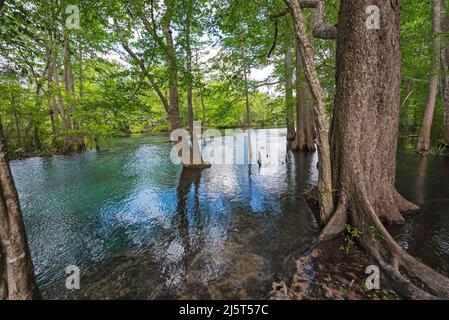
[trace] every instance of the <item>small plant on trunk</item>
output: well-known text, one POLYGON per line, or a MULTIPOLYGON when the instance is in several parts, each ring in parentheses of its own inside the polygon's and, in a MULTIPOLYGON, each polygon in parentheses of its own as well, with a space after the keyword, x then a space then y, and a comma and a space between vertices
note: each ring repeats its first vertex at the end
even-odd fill
POLYGON ((355 245, 355 241, 362 235, 362 232, 354 227, 346 223, 345 227, 345 231, 344 244, 339 248, 348 255, 349 255, 353 254, 355 245))

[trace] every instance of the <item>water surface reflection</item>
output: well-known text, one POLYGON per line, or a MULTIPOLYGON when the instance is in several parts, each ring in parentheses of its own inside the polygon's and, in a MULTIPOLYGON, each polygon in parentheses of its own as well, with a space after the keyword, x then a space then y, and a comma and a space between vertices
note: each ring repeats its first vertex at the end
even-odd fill
MULTIPOLYGON (((319 231, 318 224, 301 194, 317 181, 317 156, 303 153, 287 154, 285 150, 285 130, 274 130, 275 135, 270 137, 272 143, 278 146, 279 167, 274 175, 262 175, 259 167, 250 163, 213 166, 208 169, 186 171, 168 161, 171 146, 165 137, 143 136, 132 138, 115 139, 112 146, 99 152, 91 152, 79 155, 29 159, 13 162, 12 167, 24 213, 26 226, 39 283, 44 289, 44 296, 48 298, 200 298, 227 299, 265 298, 273 280, 286 275, 295 255, 309 246, 319 231), (65 288, 65 267, 74 264, 83 269, 82 288, 77 292, 68 292, 65 288)), ((407 219, 407 224, 393 230, 400 243, 423 261, 441 270, 447 270, 449 263, 449 158, 416 157, 413 153, 400 152, 398 158, 397 183, 399 191, 407 198, 421 205, 423 212, 407 219)))
POLYGON ((185 171, 167 161, 171 146, 164 140, 147 141, 141 136, 137 141, 127 138, 125 142, 119 141, 116 146, 106 150, 79 155, 46 159, 36 158, 13 162, 13 169, 22 203, 32 252, 40 285, 46 287, 47 297, 64 297, 68 295, 63 288, 66 265, 74 264, 87 271, 83 278, 82 290, 76 294, 81 297, 174 298, 264 298, 274 278, 278 275, 283 275, 292 262, 292 256, 310 245, 318 231, 317 223, 301 194, 316 178, 316 155, 287 155, 285 149, 285 130, 274 130, 282 134, 269 137, 278 148, 279 166, 275 175, 262 175, 258 166, 249 163, 222 165, 199 171, 185 171))

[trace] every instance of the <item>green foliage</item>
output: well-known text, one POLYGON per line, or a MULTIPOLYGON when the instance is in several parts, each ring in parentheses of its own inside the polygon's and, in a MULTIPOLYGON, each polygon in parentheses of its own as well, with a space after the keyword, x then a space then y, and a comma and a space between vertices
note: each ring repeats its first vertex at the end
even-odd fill
MULTIPOLYGON (((170 80, 176 74, 178 83, 180 114, 183 125, 187 125, 187 86, 192 82, 194 116, 195 120, 202 120, 204 115, 208 127, 237 127, 246 125, 246 90, 249 96, 251 125, 274 127, 286 124, 284 56, 286 47, 295 48, 294 30, 290 14, 281 14, 286 8, 283 0, 240 1, 236 0, 162 0, 106 1, 70 0, 35 2, 27 0, 8 1, 0 13, 0 103, 0 116, 10 148, 18 156, 30 154, 49 154, 61 151, 61 145, 68 136, 81 136, 89 140, 132 132, 166 132, 170 127, 166 110, 156 90, 156 86, 167 98, 170 80), (65 9, 68 5, 79 6, 81 14, 81 29, 66 29, 65 24, 66 14, 65 9), (63 112, 69 113, 77 125, 65 130, 59 107, 51 106, 53 99, 61 100, 63 112), (120 37, 124 38, 148 70, 147 74, 141 70, 140 64, 123 49, 120 37), (75 92, 69 92, 65 86, 66 64, 72 68, 75 92), (59 80, 49 80, 49 59, 53 55, 59 80), (173 50, 168 47, 164 29, 167 25, 171 28, 174 45, 173 50), (187 47, 192 50, 193 66, 191 73, 187 67, 187 47), (255 70, 268 70, 265 79, 254 79, 255 70), (188 30, 185 25, 190 11, 190 21, 188 30), (68 45, 68 63, 65 54, 66 40, 68 45), (53 111, 55 123, 50 122, 53 111), (150 73, 153 83, 147 79, 150 73)), ((431 5, 427 2, 412 0, 402 3, 401 38, 403 62, 401 100, 408 98, 401 115, 401 129, 403 134, 415 134, 419 131, 427 98, 432 46, 431 5), (408 85, 412 80, 413 92, 409 95, 408 85)), ((310 35, 315 49, 317 71, 326 96, 326 111, 331 116, 335 91, 335 41, 315 39, 310 35)), ((438 99, 432 130, 433 141, 439 141, 443 128, 442 99, 438 99)), ((338 23, 339 0, 326 0, 326 20, 330 23, 338 23)), ((431 153, 437 155, 447 152, 442 145, 436 145, 431 153)), ((312 10, 305 8, 304 13, 311 31, 312 10)))
POLYGON ((87 141, 130 132, 164 132, 170 129, 166 110, 154 88, 159 87, 164 95, 168 90, 170 76, 177 72, 180 113, 182 124, 187 124, 187 85, 189 79, 193 80, 193 93, 194 117, 200 121, 203 117, 203 101, 207 127, 235 127, 245 125, 246 111, 244 89, 247 85, 251 108, 251 122, 253 126, 281 126, 286 122, 282 98, 261 92, 259 83, 249 77, 246 83, 241 71, 244 64, 248 78, 252 68, 264 67, 270 63, 265 56, 271 43, 272 23, 269 16, 285 7, 281 0, 256 2, 187 0, 177 1, 165 0, 124 2, 116 0, 110 1, 65 0, 36 3, 24 0, 7 2, 0 14, 1 59, 0 64, 0 117, 5 129, 8 144, 14 156, 37 154, 50 154, 62 151, 67 137, 83 138, 87 141), (68 29, 63 25, 67 16, 64 9, 69 5, 77 5, 81 11, 80 29, 68 29), (127 40, 131 48, 146 66, 154 82, 150 83, 137 61, 123 51, 120 35, 127 40), (192 76, 187 72, 185 51, 189 45, 192 50, 194 63, 192 76), (168 48, 163 29, 168 23, 173 32, 174 50, 168 48), (72 69, 74 92, 68 90, 66 84, 66 66, 72 69), (185 27, 188 6, 193 6, 189 34, 185 27), (70 121, 77 124, 65 129, 63 112, 69 115, 70 121), (202 58, 217 45, 219 52, 206 59, 202 58), (54 59, 57 75, 50 75, 51 59, 54 59), (175 63, 175 70, 168 64, 167 53, 175 63), (145 26, 145 17, 150 23, 145 26))
POLYGON ((339 248, 348 255, 350 255, 354 253, 355 247, 355 242, 363 233, 354 227, 348 224, 345 225, 345 230, 344 245, 343 245, 339 248))
POLYGON ((430 155, 435 156, 441 156, 446 155, 449 149, 449 147, 447 143, 444 140, 440 139, 439 141, 432 146, 429 152, 430 155))
POLYGON ((384 236, 380 233, 375 225, 371 225, 370 228, 370 236, 373 241, 382 240, 384 240, 384 236))
POLYGON ((372 290, 368 289, 365 282, 360 286, 365 294, 369 297, 374 300, 395 300, 398 298, 396 294, 392 291, 384 289, 378 290, 372 290))

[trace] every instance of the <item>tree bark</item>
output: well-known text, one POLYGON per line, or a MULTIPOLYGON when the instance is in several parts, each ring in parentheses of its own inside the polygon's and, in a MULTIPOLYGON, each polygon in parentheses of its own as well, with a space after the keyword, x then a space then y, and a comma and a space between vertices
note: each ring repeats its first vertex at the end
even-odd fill
MULTIPOLYGON (((443 97, 442 101, 443 111, 443 138, 446 143, 449 144, 449 41, 446 35, 444 39, 444 44, 441 48, 441 63, 443 71, 443 97)), ((441 20, 442 31, 445 35, 449 33, 449 16, 445 0, 440 0, 442 17, 441 20)))
POLYGON ((313 101, 307 81, 304 74, 304 68, 300 51, 299 43, 297 41, 296 50, 296 118, 297 128, 292 149, 295 151, 303 151, 316 152, 313 116, 313 101))
POLYGON ((320 216, 321 224, 325 225, 331 217, 334 210, 333 197, 331 162, 330 161, 330 151, 328 133, 328 123, 325 112, 325 100, 324 92, 320 84, 314 61, 314 52, 307 35, 305 20, 302 14, 299 4, 296 0, 285 0, 293 18, 296 34, 300 48, 300 52, 304 62, 305 72, 312 94, 315 103, 314 116, 317 129, 317 141, 319 162, 318 197, 320 208, 320 216))
POLYGON ((58 132, 57 131, 55 115, 55 103, 54 96, 53 91, 54 93, 53 71, 53 67, 51 55, 52 55, 52 50, 50 47, 47 51, 48 68, 47 71, 47 88, 48 114, 50 118, 50 119, 52 131, 53 143, 54 141, 55 143, 58 132))
POLYGON ((189 163, 184 163, 184 168, 196 168, 205 166, 205 164, 202 160, 201 152, 194 125, 193 100, 193 75, 192 60, 191 37, 191 28, 193 9, 193 5, 192 0, 188 0, 187 8, 186 27, 186 41, 185 46, 187 55, 186 59, 187 65, 187 72, 186 76, 187 82, 187 99, 189 127, 190 137, 191 138, 190 145, 190 159, 189 163))
MULTIPOLYGON (((74 131, 79 131, 79 126, 77 121, 72 120, 72 116, 75 111, 76 107, 75 100, 75 88, 74 77, 71 60, 70 44, 70 40, 66 30, 64 33, 64 80, 67 97, 67 101, 69 106, 69 109, 67 113, 67 119, 69 119, 68 125, 70 126, 69 130, 74 131)), ((85 150, 85 142, 83 137, 80 132, 77 132, 76 135, 70 132, 68 140, 70 143, 66 148, 65 152, 70 151, 75 141, 77 146, 77 151, 80 152, 85 150)), ((80 98, 81 100, 82 80, 82 75, 80 74, 80 98)), ((80 63, 82 63, 82 58, 80 58, 80 63)), ((82 67, 80 65, 80 70, 82 67)))
POLYGON ((449 298, 449 280, 426 266, 406 253, 391 236, 382 223, 381 219, 391 222, 404 221, 399 211, 410 210, 417 207, 405 200, 395 189, 396 151, 399 125, 400 105, 401 60, 400 45, 400 6, 399 1, 346 0, 341 2, 337 48, 336 93, 334 111, 332 137, 333 171, 334 186, 338 189, 336 212, 320 236, 321 240, 341 231, 347 220, 362 233, 358 242, 376 261, 378 266, 384 271, 395 291, 407 298, 449 298), (380 8, 382 20, 380 29, 367 30, 365 23, 366 19, 366 6, 376 4, 380 8), (359 58, 363 51, 363 59, 359 58))
POLYGON ((197 49, 196 54, 196 65, 198 73, 199 84, 199 88, 198 93, 200 99, 202 114, 202 132, 207 129, 206 128, 207 123, 206 116, 206 111, 204 99, 204 85, 201 79, 201 73, 200 69, 199 54, 197 49))
POLYGON ((28 245, 21 211, 17 193, 12 176, 7 155, 6 145, 1 124, 0 125, 0 299, 38 299, 40 296, 34 274, 34 270, 28 245))
POLYGON ((246 111, 246 115, 245 119, 246 127, 249 128, 251 127, 251 109, 250 105, 249 86, 248 66, 247 65, 245 49, 245 39, 243 35, 243 29, 241 24, 240 17, 239 18, 239 35, 240 45, 241 67, 241 71, 243 76, 244 84, 245 107, 246 111))
POLYGON ((345 2, 341 9, 339 26, 344 30, 339 30, 337 44, 336 94, 333 118, 331 142, 334 186, 338 191, 338 208, 346 208, 351 197, 355 164, 360 162, 364 169, 364 182, 377 215, 389 222, 403 222, 395 197, 395 182, 396 150, 399 124, 400 102, 400 83, 401 61, 399 42, 399 1, 393 1, 393 10, 384 4, 380 6, 383 17, 382 21, 390 21, 381 25, 380 30, 367 30, 364 23, 365 9, 369 4, 367 0, 351 0, 345 2), (357 59, 361 51, 364 55, 362 59, 357 59))
POLYGON ((182 127, 179 116, 179 107, 178 74, 178 68, 176 56, 176 52, 172 33, 171 28, 171 24, 173 5, 174 5, 173 0, 166 0, 164 1, 166 8, 166 10, 162 19, 162 30, 165 38, 166 44, 166 55, 167 69, 169 88, 169 93, 170 109, 169 116, 172 128, 172 130, 177 129, 182 127))
POLYGON ((55 118, 52 120, 55 121, 54 125, 56 128, 56 123, 57 115, 59 115, 61 119, 62 128, 64 141, 62 146, 60 146, 60 151, 65 152, 67 146, 71 145, 71 140, 68 134, 68 131, 71 130, 71 123, 69 114, 66 112, 62 96, 60 84, 60 78, 58 64, 57 62, 58 58, 56 50, 54 49, 55 45, 54 36, 51 32, 50 37, 50 43, 49 66, 48 75, 50 96, 53 106, 51 115, 55 118))
POLYGON ((14 119, 14 123, 17 137, 17 143, 20 145, 22 142, 20 130, 20 121, 19 117, 17 113, 17 108, 15 100, 16 100, 14 94, 11 94, 11 107, 14 119))
POLYGON ((286 110, 287 140, 287 149, 291 149, 293 142, 295 138, 295 133, 293 113, 293 102, 294 104, 293 95, 293 74, 292 53, 288 41, 285 41, 284 46, 285 53, 284 54, 284 60, 285 82, 285 102, 286 110))
POLYGON ((416 152, 422 152, 426 153, 430 151, 431 143, 431 131, 434 115, 436 98, 438 93, 438 84, 439 80, 438 73, 440 65, 441 29, 441 13, 440 0, 432 0, 433 42, 431 69, 431 77, 429 83, 429 91, 428 98, 420 133, 416 149, 416 152))

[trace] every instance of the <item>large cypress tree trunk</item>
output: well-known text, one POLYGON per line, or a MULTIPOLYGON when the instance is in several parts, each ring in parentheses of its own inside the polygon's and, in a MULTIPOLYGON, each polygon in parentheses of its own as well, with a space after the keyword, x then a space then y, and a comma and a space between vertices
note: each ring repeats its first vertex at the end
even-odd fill
POLYGON ((308 151, 313 152, 316 150, 315 143, 314 124, 313 117, 313 99, 312 99, 309 87, 304 75, 304 67, 300 52, 299 43, 297 43, 296 48, 296 117, 297 127, 292 149, 295 151, 308 151))
POLYGON ((432 0, 433 39, 432 65, 431 76, 429 84, 429 89, 427 105, 425 111, 422 125, 419 138, 416 149, 417 152, 429 152, 431 145, 431 131, 435 108, 435 104, 438 91, 438 84, 439 80, 438 73, 440 65, 440 52, 441 42, 440 38, 441 28, 441 11, 440 0, 432 0))
POLYGON ((17 193, 12 176, 7 156, 6 145, 3 134, 3 130, 0 123, 0 299, 37 299, 41 297, 35 279, 33 266, 25 232, 21 210, 17 193))
POLYGON ((395 200, 395 184, 396 150, 398 134, 400 107, 400 84, 401 62, 399 36, 399 1, 393 1, 395 10, 390 10, 388 5, 378 0, 382 21, 389 22, 382 24, 379 30, 368 30, 365 25, 366 16, 365 9, 370 3, 364 0, 348 0, 342 2, 337 43, 336 80, 336 94, 333 115, 331 142, 333 185, 338 191, 338 208, 346 208, 349 204, 353 190, 354 170, 359 164, 363 170, 363 180, 377 215, 388 222, 399 222, 404 221, 399 211, 405 208, 395 200))
POLYGON ((335 102, 332 133, 333 175, 334 186, 338 191, 338 204, 335 214, 322 232, 321 239, 341 229, 347 218, 349 222, 362 232, 359 242, 375 259, 378 265, 385 273, 393 287, 399 293, 410 298, 422 298, 449 297, 449 280, 426 266, 406 253, 394 240, 383 225, 381 219, 391 222, 403 221, 400 211, 417 208, 401 197, 395 190, 396 151, 399 125, 401 64, 400 45, 400 6, 399 1, 346 0, 341 2, 337 48, 336 95, 335 102), (379 30, 366 30, 366 6, 376 4, 380 9, 381 25, 379 30))

